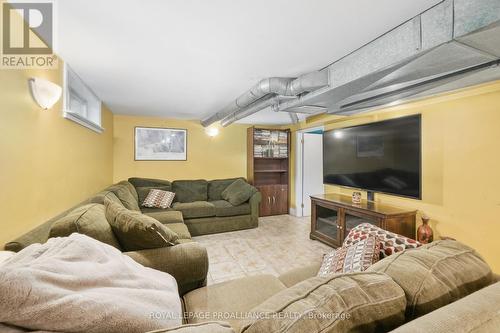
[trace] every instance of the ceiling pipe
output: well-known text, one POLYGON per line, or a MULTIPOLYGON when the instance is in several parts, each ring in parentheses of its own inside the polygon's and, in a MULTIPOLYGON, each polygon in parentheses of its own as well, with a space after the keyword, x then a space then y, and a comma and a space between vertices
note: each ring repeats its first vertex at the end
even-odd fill
POLYGON ((215 122, 221 120, 235 112, 243 110, 250 105, 256 102, 262 98, 270 94, 274 94, 285 95, 291 92, 289 90, 290 83, 295 79, 291 78, 284 78, 272 77, 270 78, 262 79, 255 85, 221 110, 213 115, 201 121, 201 124, 205 127, 209 126, 215 122))
MULTIPOLYGON (((222 120, 226 118, 230 119, 236 113, 245 113, 248 107, 254 108, 254 104, 263 98, 262 102, 268 101, 268 96, 297 96, 305 92, 309 92, 328 85, 328 71, 316 71, 302 75, 297 78, 285 78, 273 77, 262 80, 250 89, 217 113, 201 121, 201 124, 206 127, 217 121, 222 120)), ((256 112, 271 105, 267 105, 256 112)), ((264 105, 265 103, 257 105, 264 105)))
POLYGON ((221 126, 226 127, 238 120, 245 118, 272 105, 279 103, 279 97, 271 95, 251 105, 246 108, 242 109, 227 116, 221 120, 221 126))
POLYGON ((295 113, 290 112, 289 115, 291 119, 292 123, 292 124, 296 124, 299 123, 299 118, 297 114, 295 113))

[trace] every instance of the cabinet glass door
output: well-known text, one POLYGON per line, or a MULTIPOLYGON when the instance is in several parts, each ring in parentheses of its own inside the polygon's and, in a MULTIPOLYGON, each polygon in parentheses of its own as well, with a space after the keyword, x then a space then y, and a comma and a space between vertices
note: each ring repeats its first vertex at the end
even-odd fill
POLYGON ((323 236, 328 237, 331 241, 337 245, 340 245, 341 231, 339 221, 339 214, 337 210, 324 207, 317 205, 316 208, 316 212, 315 231, 323 236))
POLYGON ((345 221, 345 237, 348 235, 352 228, 353 228, 360 224, 365 223, 369 223, 374 225, 380 227, 380 224, 378 220, 368 216, 359 215, 355 215, 351 213, 347 212, 346 212, 344 217, 345 221))

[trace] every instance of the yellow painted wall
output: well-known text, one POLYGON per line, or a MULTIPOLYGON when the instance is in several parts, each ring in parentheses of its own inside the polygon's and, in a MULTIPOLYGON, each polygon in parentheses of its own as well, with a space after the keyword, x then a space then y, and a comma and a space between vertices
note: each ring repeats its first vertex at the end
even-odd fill
MULTIPOLYGON (((61 70, 55 71, 1 70, 0 75, 0 244, 5 242, 31 229, 42 222, 93 194, 113 182, 135 176, 169 179, 209 179, 246 176, 246 125, 234 125, 223 129, 217 137, 209 139, 199 122, 148 117, 113 116, 107 108, 103 107, 103 126, 107 130, 100 135, 61 117, 61 100, 52 110, 42 111, 33 101, 29 93, 27 79, 33 76, 43 77, 60 84, 62 80, 61 70), (188 161, 134 161, 134 126, 187 128, 188 132, 188 161)), ((456 93, 353 117, 324 116, 314 117, 292 128, 295 130, 323 125, 328 129, 348 126, 418 113, 422 113, 423 153, 423 197, 421 201, 382 195, 377 196, 378 201, 419 210, 431 216, 431 224, 437 236, 444 235, 454 237, 477 249, 487 260, 496 272, 500 272, 500 259, 495 235, 500 233, 500 197, 496 194, 500 184, 500 148, 500 82, 456 93)), ((294 157, 292 152, 291 204, 294 208, 294 157)), ((325 191, 351 194, 350 190, 326 185, 325 191)))
POLYGON ((62 117, 62 98, 51 110, 42 110, 33 100, 29 92, 28 81, 29 77, 42 77, 62 86, 62 60, 58 70, 0 70, 0 245, 11 240, 83 200, 112 183, 113 161, 113 122, 112 113, 104 107, 102 122, 106 132, 99 134, 62 117))
POLYGON ((205 130, 198 121, 177 120, 148 117, 138 117, 114 115, 114 180, 118 181, 135 176, 173 180, 184 179, 211 179, 246 176, 246 130, 248 126, 235 124, 221 130, 218 136, 211 138, 206 135, 205 130), (187 142, 187 161, 134 161, 134 130, 135 126, 154 127, 166 127, 187 129, 188 133, 187 142))
MULTIPOLYGON (((496 272, 500 272, 499 244, 496 235, 500 233, 500 197, 498 193, 500 186, 500 81, 460 92, 414 103, 348 118, 333 116, 321 116, 306 123, 295 126, 295 130, 324 125, 326 129, 338 128, 418 113, 422 113, 422 145, 423 197, 421 201, 380 194, 375 195, 377 201, 418 210, 425 213, 431 217, 431 224, 437 237, 442 236, 454 237, 478 250, 486 259, 496 272)), ((352 190, 335 186, 325 186, 325 191, 352 195, 352 190)), ((295 207, 295 194, 291 193, 292 207, 295 207)), ((295 173, 292 169, 292 192, 295 187, 293 179, 295 173)))

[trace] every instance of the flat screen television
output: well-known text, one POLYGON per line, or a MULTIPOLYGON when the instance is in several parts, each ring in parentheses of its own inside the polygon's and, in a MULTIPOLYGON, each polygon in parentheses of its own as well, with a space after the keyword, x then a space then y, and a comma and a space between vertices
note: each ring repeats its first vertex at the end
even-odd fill
POLYGON ((419 199, 421 198, 421 115, 416 115, 356 126, 326 131, 323 135, 323 175, 324 183, 390 194, 419 199))

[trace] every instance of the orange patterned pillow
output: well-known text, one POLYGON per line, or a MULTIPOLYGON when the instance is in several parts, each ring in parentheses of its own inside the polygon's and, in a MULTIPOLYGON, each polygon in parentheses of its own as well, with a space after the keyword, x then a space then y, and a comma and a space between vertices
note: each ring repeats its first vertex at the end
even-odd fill
POLYGON ((165 209, 170 207, 175 196, 175 193, 156 189, 151 189, 146 198, 142 204, 142 206, 152 208, 160 208, 165 209))

